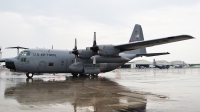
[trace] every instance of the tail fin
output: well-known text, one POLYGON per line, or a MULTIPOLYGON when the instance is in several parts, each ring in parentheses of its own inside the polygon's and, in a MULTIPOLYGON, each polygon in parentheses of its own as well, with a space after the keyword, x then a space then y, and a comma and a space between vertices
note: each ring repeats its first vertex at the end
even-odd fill
POLYGON ((155 58, 153 61, 153 64, 155 67, 156 63, 155 58))
MULTIPOLYGON (((143 41, 144 40, 143 33, 141 26, 138 24, 136 24, 134 28, 130 39, 129 42, 139 41, 143 41)), ((146 54, 146 48, 143 48, 134 50, 126 51, 123 53, 130 54, 146 54)))

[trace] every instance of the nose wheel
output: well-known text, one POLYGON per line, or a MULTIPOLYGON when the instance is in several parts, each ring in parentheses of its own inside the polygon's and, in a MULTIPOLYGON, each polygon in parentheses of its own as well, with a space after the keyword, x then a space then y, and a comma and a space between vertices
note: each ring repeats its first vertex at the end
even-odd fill
POLYGON ((33 77, 33 73, 26 73, 27 78, 32 78, 33 77))

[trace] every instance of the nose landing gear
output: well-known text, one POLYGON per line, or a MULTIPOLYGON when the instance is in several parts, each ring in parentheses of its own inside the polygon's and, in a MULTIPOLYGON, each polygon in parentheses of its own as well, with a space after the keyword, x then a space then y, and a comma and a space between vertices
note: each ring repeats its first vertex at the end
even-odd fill
POLYGON ((32 78, 34 74, 32 73, 26 73, 27 78, 32 78))

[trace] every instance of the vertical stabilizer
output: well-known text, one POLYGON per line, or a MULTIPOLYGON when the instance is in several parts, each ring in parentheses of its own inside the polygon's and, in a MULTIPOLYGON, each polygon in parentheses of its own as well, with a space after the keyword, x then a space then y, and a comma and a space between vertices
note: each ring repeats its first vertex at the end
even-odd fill
MULTIPOLYGON (((143 33, 141 25, 137 24, 136 24, 134 28, 130 39, 129 42, 143 41, 144 39, 143 33)), ((134 50, 126 51, 123 53, 130 54, 146 54, 146 48, 143 48, 134 50)))
POLYGON ((153 64, 155 67, 156 63, 155 58, 153 61, 153 64))

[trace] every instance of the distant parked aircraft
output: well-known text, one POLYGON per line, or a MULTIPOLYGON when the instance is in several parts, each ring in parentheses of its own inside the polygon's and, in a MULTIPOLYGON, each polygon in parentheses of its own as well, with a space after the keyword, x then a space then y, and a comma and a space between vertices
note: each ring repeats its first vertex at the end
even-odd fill
POLYGON ((176 68, 181 68, 186 65, 185 64, 183 61, 182 64, 177 64, 173 66, 176 68))
POLYGON ((156 63, 155 59, 153 60, 153 64, 156 68, 163 69, 168 69, 169 67, 169 65, 157 64, 156 63))

